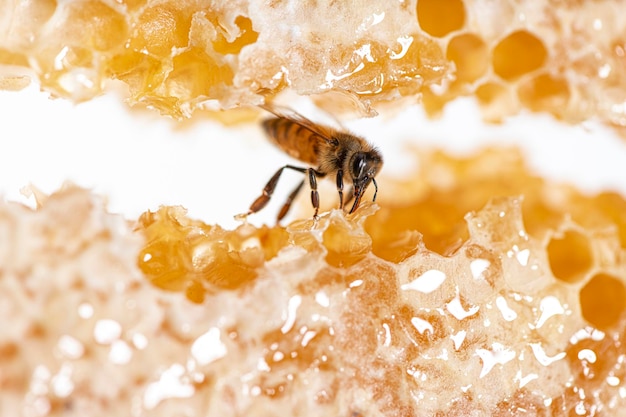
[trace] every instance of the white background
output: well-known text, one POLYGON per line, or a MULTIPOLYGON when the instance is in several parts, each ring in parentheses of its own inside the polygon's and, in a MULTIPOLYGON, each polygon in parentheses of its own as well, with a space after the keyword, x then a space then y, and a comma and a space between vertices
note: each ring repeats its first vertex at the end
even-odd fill
MULTIPOLYGON (((24 185, 32 184, 46 193, 53 192, 68 180, 107 197, 109 210, 133 219, 148 209, 155 210, 162 204, 185 206, 192 217, 231 228, 239 224, 232 218, 235 214, 245 212, 271 175, 289 159, 265 140, 263 133, 255 123, 232 129, 201 116, 181 124, 148 110, 130 110, 118 93, 111 93, 82 104, 51 98, 34 84, 19 92, 0 91, 0 110, 2 114, 2 138, 0 142, 0 195, 5 199, 34 205, 19 192, 24 185)), ((610 129, 591 122, 581 126, 564 126, 546 115, 520 115, 499 126, 483 124, 472 100, 463 98, 449 105, 442 120, 428 121, 417 105, 391 117, 380 117, 345 123, 352 131, 363 135, 379 147, 385 157, 385 166, 379 184, 387 178, 401 177, 416 169, 403 151, 407 144, 442 147, 457 155, 466 155, 479 147, 491 144, 522 146, 532 170, 548 178, 577 185, 584 191, 616 190, 626 196, 626 141, 620 138, 610 129)), ((300 179, 296 173, 284 172, 285 181, 280 183, 271 206, 249 219, 252 224, 272 223, 279 207, 294 184, 300 179)), ((301 112, 306 113, 312 106, 304 102, 301 112)))

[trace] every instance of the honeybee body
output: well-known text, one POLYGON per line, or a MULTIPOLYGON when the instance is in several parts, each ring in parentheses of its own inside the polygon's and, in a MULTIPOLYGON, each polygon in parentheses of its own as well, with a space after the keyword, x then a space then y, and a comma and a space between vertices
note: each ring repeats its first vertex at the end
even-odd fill
MULTIPOLYGON (((372 182, 377 189, 377 185, 374 178, 383 165, 382 157, 378 151, 363 138, 325 126, 316 124, 296 113, 285 113, 265 107, 276 116, 263 122, 263 126, 267 134, 276 145, 290 156, 316 168, 305 168, 287 165, 279 169, 266 185, 261 196, 251 205, 248 214, 261 210, 269 201, 283 170, 287 168, 306 174, 311 188, 311 201, 314 208, 316 218, 319 208, 319 196, 317 190, 317 179, 328 175, 335 176, 341 209, 344 205, 343 190, 345 177, 352 184, 346 201, 355 200, 350 213, 356 210, 367 187, 372 182)), ((292 192, 278 215, 278 222, 284 217, 289 209, 293 200, 304 185, 304 180, 292 192)))
POLYGON ((318 167, 318 171, 324 174, 332 175, 339 169, 343 168, 347 172, 345 165, 347 160, 346 156, 359 152, 369 152, 374 148, 363 139, 354 135, 328 129, 329 139, 311 131, 297 122, 286 118, 273 118, 264 121, 263 126, 269 137, 279 148, 292 157, 313 166, 318 167))
POLYGON ((269 138, 282 150, 294 158, 311 165, 318 166, 320 159, 320 154, 325 153, 322 147, 328 147, 323 137, 286 118, 273 118, 265 120, 262 124, 269 138))

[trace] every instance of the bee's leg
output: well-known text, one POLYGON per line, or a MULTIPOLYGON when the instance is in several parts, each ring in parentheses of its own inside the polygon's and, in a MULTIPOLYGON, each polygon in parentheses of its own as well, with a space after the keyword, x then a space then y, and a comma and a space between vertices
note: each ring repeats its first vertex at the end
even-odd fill
POLYGON ((256 213, 257 212, 264 208, 269 201, 275 189, 279 179, 284 169, 288 168, 294 170, 298 172, 304 173, 308 170, 305 168, 297 167, 290 165, 285 165, 278 170, 270 179, 264 188, 261 196, 258 197, 252 204, 249 209, 248 214, 256 213))
POLYGON ((378 187, 376 182, 374 178, 372 178, 372 182, 375 188, 374 196, 372 201, 375 202, 376 200, 377 195, 378 191, 378 187))
MULTIPOLYGON (((345 204, 348 205, 354 198, 355 197, 354 193, 354 189, 355 188, 351 187, 348 192, 345 200, 345 204)), ((376 182, 375 179, 372 179, 372 182, 375 188, 374 196, 372 201, 375 202, 376 200, 377 195, 378 191, 378 187, 376 182)))
MULTIPOLYGON (((315 211, 314 217, 317 218, 319 209, 319 194, 317 190, 317 178, 323 178, 326 174, 316 170, 310 168, 308 169, 303 169, 302 172, 308 172, 309 182, 311 189, 311 201, 315 211)), ((301 190, 304 184, 305 180, 303 180, 292 192, 288 197, 285 203, 281 209, 277 218, 278 221, 282 220, 289 210, 293 201, 297 195, 301 190)))
POLYGON ((311 189, 311 202, 315 210, 314 218, 318 218, 319 206, 319 194, 317 190, 317 182, 316 178, 318 173, 313 169, 309 167, 308 172, 309 181, 311 189))
POLYGON ((280 211, 277 217, 277 223, 281 221, 285 216, 288 212, 290 208, 293 201, 298 194, 301 190, 304 185, 305 181, 303 179, 299 184, 291 193, 288 197, 286 201, 280 211))
POLYGON ((345 205, 349 205, 349 204, 354 198, 355 197, 354 192, 354 187, 351 186, 347 193, 345 201, 345 205))
POLYGON ((339 206, 340 210, 343 210, 344 203, 343 200, 343 171, 344 170, 340 169, 337 171, 336 182, 337 189, 339 196, 339 206))

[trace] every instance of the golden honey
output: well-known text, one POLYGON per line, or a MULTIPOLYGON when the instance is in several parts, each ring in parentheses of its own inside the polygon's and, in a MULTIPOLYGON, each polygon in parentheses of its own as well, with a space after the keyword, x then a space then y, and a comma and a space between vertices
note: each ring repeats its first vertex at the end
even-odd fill
MULTIPOLYGON (((0 241, 0 308, 7 319, 0 330, 0 415, 211 415, 456 416, 461 415, 614 416, 626 414, 625 330, 626 326, 626 200, 614 192, 587 197, 571 187, 553 184, 529 174, 515 150, 487 150, 463 160, 436 153, 420 152, 420 174, 404 182, 380 184, 399 198, 364 204, 352 216, 336 210, 282 227, 242 225, 232 231, 189 218, 182 207, 163 207, 130 223, 108 213, 91 193, 70 186, 49 197, 34 210, 0 201, 0 231, 12 240, 0 241), (443 171, 451 181, 444 185, 437 179, 443 171)), ((418 101, 433 116, 458 96, 475 96, 487 120, 498 121, 523 109, 549 113, 568 122, 594 118, 616 128, 625 127, 626 21, 622 2, 437 0, 354 2, 284 2, 137 0, 11 1, 0 5, 0 88, 15 90, 28 85, 31 76, 55 96, 83 102, 103 93, 111 81, 127 87, 130 105, 142 105, 182 120, 208 104, 221 109, 255 106, 286 89, 338 109, 337 97, 358 102, 363 114, 394 102, 418 101)))
POLYGON ((384 415, 455 415, 467 411, 506 416, 526 410, 532 415, 596 415, 598 408, 615 411, 624 407, 622 362, 626 351, 620 342, 626 327, 626 289, 623 236, 626 216, 623 199, 607 193, 588 198, 570 187, 553 184, 528 174, 517 152, 491 149, 465 159, 454 159, 437 152, 420 154, 423 173, 409 183, 386 186, 416 191, 405 202, 381 201, 381 207, 368 203, 351 216, 334 209, 317 220, 299 220, 286 227, 258 228, 245 224, 229 232, 186 217, 181 209, 172 207, 143 215, 137 228, 148 240, 139 257, 139 267, 154 284, 166 290, 184 292, 192 302, 210 302, 225 291, 246 294, 284 279, 289 301, 284 321, 261 336, 266 370, 254 377, 260 394, 280 404, 299 392, 303 378, 315 371, 326 381, 315 395, 310 410, 326 410, 329 404, 351 412, 372 412, 384 415), (351 391, 352 387, 368 387, 368 402, 349 401, 351 408, 341 408, 339 396, 351 391), (439 184, 428 172, 452 174, 451 186, 439 184), (549 196, 561 195, 558 204, 549 196), (198 257, 199 252, 215 254, 198 257))

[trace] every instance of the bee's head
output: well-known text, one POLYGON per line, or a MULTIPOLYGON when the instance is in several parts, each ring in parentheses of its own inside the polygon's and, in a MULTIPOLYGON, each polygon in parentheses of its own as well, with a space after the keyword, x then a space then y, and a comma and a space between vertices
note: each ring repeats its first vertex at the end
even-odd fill
MULTIPOLYGON (((374 182, 377 192, 377 185, 374 178, 380 170, 383 164, 382 157, 376 149, 365 152, 356 152, 349 161, 350 174, 354 188, 354 194, 355 200, 350 212, 351 213, 355 211, 358 207, 363 194, 371 182, 374 182)), ((376 199, 376 193, 373 198, 376 199)))

